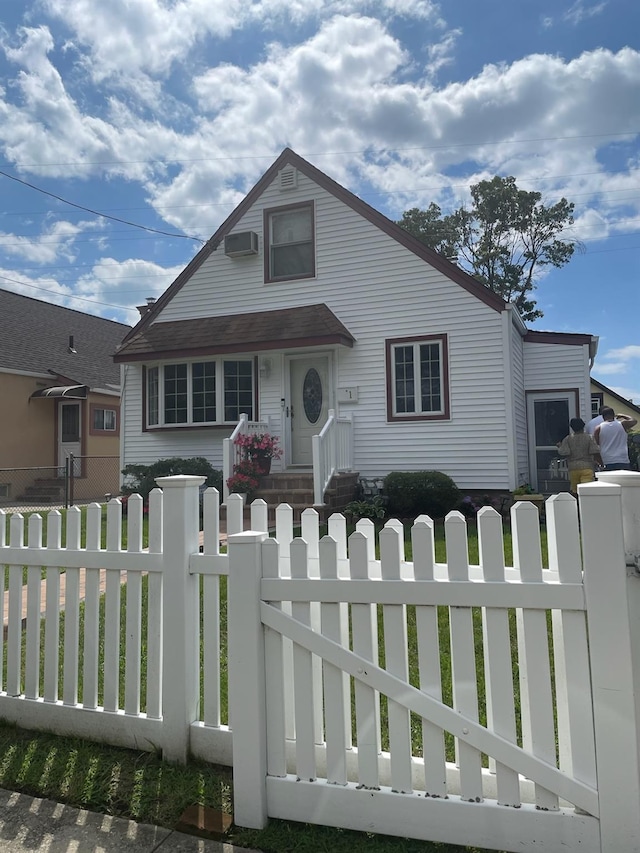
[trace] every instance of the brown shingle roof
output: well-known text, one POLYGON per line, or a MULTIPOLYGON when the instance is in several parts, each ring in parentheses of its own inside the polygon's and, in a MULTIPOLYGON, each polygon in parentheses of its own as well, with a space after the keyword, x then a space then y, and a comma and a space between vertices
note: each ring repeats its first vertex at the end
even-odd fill
POLYGON ((116 362, 142 361, 158 357, 179 357, 313 346, 332 344, 352 346, 355 339, 342 323, 324 303, 285 309, 156 323, 143 329, 124 344, 115 357, 116 362))

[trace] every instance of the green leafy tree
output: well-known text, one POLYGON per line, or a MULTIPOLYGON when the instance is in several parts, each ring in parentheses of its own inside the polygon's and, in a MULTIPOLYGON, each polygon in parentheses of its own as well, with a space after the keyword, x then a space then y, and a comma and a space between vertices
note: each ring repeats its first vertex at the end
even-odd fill
POLYGON ((562 267, 570 260, 578 243, 574 240, 559 240, 562 231, 573 223, 574 204, 563 198, 554 205, 546 206, 541 201, 541 193, 519 190, 513 177, 497 177, 470 186, 472 202, 469 208, 463 206, 449 215, 443 216, 440 207, 432 202, 426 210, 415 208, 406 211, 397 223, 434 250, 457 262, 485 286, 516 306, 524 320, 530 321, 543 316, 533 297, 536 278, 545 266, 562 267))

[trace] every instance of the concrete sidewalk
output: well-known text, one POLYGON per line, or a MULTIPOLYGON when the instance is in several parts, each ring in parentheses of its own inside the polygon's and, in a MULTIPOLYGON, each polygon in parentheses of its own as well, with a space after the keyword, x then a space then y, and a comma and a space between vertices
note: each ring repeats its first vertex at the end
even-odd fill
POLYGON ((224 842, 208 840, 159 827, 78 809, 48 800, 37 799, 15 792, 0 789, 0 852, 5 853, 21 853, 26 850, 41 853, 126 853, 215 853, 259 853, 224 842))

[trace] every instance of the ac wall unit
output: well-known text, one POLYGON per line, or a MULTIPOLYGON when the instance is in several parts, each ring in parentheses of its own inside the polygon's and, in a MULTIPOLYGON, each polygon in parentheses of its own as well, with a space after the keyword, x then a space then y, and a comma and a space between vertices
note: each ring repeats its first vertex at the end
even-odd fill
POLYGON ((224 251, 227 256, 232 258, 258 254, 258 235, 251 231, 233 233, 225 236, 224 243, 224 251))

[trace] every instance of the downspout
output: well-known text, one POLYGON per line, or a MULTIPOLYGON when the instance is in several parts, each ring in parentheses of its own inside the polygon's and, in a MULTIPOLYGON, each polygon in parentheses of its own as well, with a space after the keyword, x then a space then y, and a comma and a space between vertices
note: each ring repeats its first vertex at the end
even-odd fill
POLYGON ((508 479, 508 488, 512 490, 516 487, 517 452, 513 390, 513 378, 511 356, 511 340, 513 317, 512 319, 513 307, 509 305, 501 312, 502 322, 502 339, 504 382, 505 416, 507 447, 508 479))
MULTIPOLYGON (((120 364, 120 410, 119 414, 120 418, 120 440, 119 444, 120 466, 119 464, 120 473, 119 477, 122 477, 121 473, 125 466, 124 462, 125 458, 125 448, 127 431, 125 428, 125 411, 126 405, 125 401, 126 389, 126 383, 128 364, 120 364)), ((118 495, 120 492, 122 483, 118 483, 118 495)))

